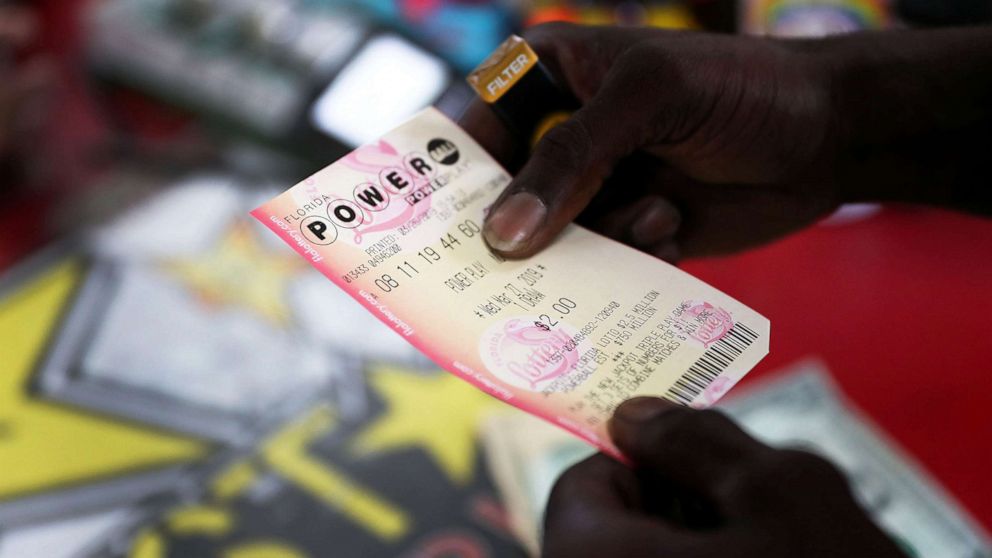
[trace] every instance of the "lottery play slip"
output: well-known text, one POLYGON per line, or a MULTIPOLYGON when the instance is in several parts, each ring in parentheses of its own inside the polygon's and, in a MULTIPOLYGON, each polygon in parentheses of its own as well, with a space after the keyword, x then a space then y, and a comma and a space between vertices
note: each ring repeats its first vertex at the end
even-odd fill
POLYGON ((768 352, 769 321, 739 302, 670 265, 572 224, 551 246, 529 260, 507 261, 489 252, 480 232, 488 208, 512 177, 457 125, 434 109, 428 109, 376 141, 363 146, 251 212, 331 280, 442 367, 496 397, 554 423, 622 460, 607 432, 606 423, 618 403, 638 395, 660 396, 684 405, 702 408, 715 402, 768 352))

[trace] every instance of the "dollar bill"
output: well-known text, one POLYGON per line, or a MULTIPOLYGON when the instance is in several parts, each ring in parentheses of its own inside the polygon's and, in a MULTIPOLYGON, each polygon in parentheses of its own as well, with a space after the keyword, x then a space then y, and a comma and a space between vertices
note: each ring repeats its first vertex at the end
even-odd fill
MULTIPOLYGON (((826 368, 816 361, 805 361, 790 368, 782 375, 719 406, 754 436, 774 446, 799 448, 821 454, 842 469, 849 478, 857 498, 881 528, 890 534, 912 558, 992 558, 992 545, 982 529, 957 502, 859 411, 846 402, 829 378, 826 368)), ((531 554, 538 555, 543 509, 555 479, 563 470, 591 453, 584 444, 559 433, 556 429, 522 413, 498 415, 485 425, 483 436, 491 472, 503 498, 515 533, 531 554)))
POLYGON ((595 449, 568 435, 549 423, 521 412, 509 411, 494 415, 483 424, 482 441, 491 474, 507 510, 511 529, 529 553, 534 556, 539 555, 541 522, 547 498, 557 477, 571 465, 595 453, 595 449))

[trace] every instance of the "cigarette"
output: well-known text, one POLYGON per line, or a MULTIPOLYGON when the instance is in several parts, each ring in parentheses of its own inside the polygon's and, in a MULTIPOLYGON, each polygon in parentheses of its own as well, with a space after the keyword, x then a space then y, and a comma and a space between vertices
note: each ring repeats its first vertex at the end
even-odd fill
POLYGON ((580 105, 574 97, 559 86, 537 55, 524 39, 512 34, 478 66, 467 76, 467 81, 483 101, 489 104, 514 135, 533 146, 541 136, 554 126, 566 119, 580 105))

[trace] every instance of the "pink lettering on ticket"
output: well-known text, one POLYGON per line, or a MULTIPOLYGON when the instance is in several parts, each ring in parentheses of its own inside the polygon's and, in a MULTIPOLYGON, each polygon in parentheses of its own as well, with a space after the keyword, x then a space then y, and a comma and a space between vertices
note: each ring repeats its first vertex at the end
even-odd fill
POLYGON ((506 261, 491 254, 480 236, 486 210, 511 178, 473 139, 437 111, 430 108, 373 143, 361 147, 253 211, 253 215, 378 318, 445 369, 510 404, 558 425, 622 460, 604 426, 618 404, 630 397, 650 395, 697 407, 711 404, 768 353, 769 321, 732 298, 668 264, 572 224, 547 250, 525 261, 506 261))

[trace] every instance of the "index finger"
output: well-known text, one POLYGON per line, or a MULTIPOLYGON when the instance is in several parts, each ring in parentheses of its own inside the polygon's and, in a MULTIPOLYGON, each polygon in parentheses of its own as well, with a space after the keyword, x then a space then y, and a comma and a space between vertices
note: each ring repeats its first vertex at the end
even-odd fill
POLYGON ((712 410, 694 410, 659 398, 639 397, 627 401, 619 406, 609 424, 609 431, 618 448, 638 466, 652 471, 708 499, 723 512, 728 512, 727 492, 740 482, 745 471, 755 463, 773 454, 775 450, 753 438, 723 414, 712 410))

